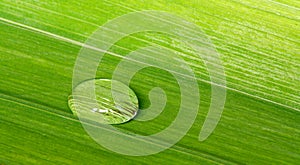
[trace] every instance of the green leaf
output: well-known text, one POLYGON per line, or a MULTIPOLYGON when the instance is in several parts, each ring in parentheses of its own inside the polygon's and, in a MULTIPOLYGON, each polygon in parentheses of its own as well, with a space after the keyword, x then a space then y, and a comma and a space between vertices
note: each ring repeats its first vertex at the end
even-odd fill
MULTIPOLYGON (((0 99, 0 164, 200 164, 297 164, 300 160, 300 50, 299 36, 300 32, 300 2, 295 0, 255 0, 243 1, 235 0, 183 1, 179 0, 155 1, 130 0, 120 1, 112 0, 44 1, 28 0, 24 1, 14 0, 1 0, 0 5, 0 99), (68 107, 68 97, 72 92, 73 69, 78 55, 85 42, 95 30, 110 20, 128 13, 142 10, 158 10, 172 13, 200 26, 215 46, 221 57, 226 75, 226 103, 221 119, 214 132, 203 142, 198 141, 199 133, 208 113, 211 101, 211 86, 209 73, 203 60, 195 56, 194 52, 187 53, 183 58, 193 70, 199 86, 200 104, 195 122, 184 138, 170 148, 159 153, 147 156, 129 156, 117 154, 96 143, 83 128, 79 120, 68 107)), ((163 89, 167 97, 167 101, 162 113, 153 120, 145 121, 134 121, 115 126, 118 130, 147 136, 162 131, 174 121, 180 106, 180 88, 172 74, 158 68, 150 67, 139 71, 130 82, 130 86, 138 96, 140 109, 146 109, 151 105, 148 94, 155 86, 163 89)), ((109 50, 122 56, 141 47, 153 45, 174 49, 180 52, 186 52, 190 49, 177 40, 165 34, 145 32, 131 35, 114 44, 109 50)), ((96 77, 110 79, 117 64, 121 61, 120 57, 106 55, 100 63, 96 77)))

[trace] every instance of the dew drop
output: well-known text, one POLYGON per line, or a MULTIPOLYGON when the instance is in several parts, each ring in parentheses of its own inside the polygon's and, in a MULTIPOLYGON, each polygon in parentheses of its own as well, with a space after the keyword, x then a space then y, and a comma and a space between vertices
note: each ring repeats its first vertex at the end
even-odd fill
POLYGON ((68 104, 73 113, 81 118, 87 119, 96 122, 103 124, 119 124, 124 123, 134 118, 137 113, 138 109, 138 101, 137 97, 133 91, 129 87, 122 83, 118 81, 105 79, 96 79, 92 80, 84 81, 73 89, 73 93, 69 97, 68 104), (94 92, 93 88, 95 88, 95 92, 94 92))

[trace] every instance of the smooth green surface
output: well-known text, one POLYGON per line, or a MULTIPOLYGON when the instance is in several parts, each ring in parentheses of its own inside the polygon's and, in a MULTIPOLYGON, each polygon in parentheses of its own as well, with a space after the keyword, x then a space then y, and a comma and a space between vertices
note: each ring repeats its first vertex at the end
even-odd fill
MULTIPOLYGON (((295 0, 263 0, 237 1, 233 0, 185 1, 178 0, 174 1, 140 1, 136 0, 116 1, 81 0, 75 1, 34 1, 0 0, 0 7, 0 144, 0 164, 99 164, 103 163, 122 164, 142 163, 191 164, 297 164, 300 160, 300 68, 299 41, 300 35, 299 14, 300 2, 295 0), (72 77, 74 64, 82 44, 99 26, 112 19, 129 12, 148 9, 169 11, 199 25, 212 41, 221 55, 227 76, 227 101, 222 118, 214 133, 204 142, 198 142, 199 132, 208 110, 210 101, 210 92, 209 76, 202 61, 187 57, 183 58, 192 66, 198 79, 201 100, 197 120, 186 136, 173 147, 158 154, 142 157, 133 157, 116 154, 105 149, 93 141, 84 130, 79 121, 68 108, 67 99, 72 90, 72 77)), ((147 135, 159 132, 172 122, 178 110, 179 102, 179 89, 173 77, 167 72, 154 68, 146 68, 135 75, 130 86, 136 93, 139 99, 141 108, 149 107, 148 93, 152 88, 158 86, 165 90, 168 97, 168 101, 164 111, 158 118, 147 122, 133 121, 117 127, 122 130, 147 135)), ((173 43, 162 34, 144 33, 121 39, 111 50, 119 54, 125 54, 147 44, 139 39, 169 47, 180 47, 178 43, 173 43)), ((105 56, 99 67, 98 78, 111 78, 114 68, 120 60, 118 57, 105 56)))

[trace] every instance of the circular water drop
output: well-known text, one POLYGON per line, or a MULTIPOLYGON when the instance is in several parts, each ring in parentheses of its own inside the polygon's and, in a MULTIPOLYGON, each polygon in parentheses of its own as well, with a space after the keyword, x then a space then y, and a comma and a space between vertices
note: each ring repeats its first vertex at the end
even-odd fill
POLYGON ((134 118, 137 113, 138 109, 138 101, 137 97, 133 91, 129 87, 124 84, 120 82, 115 80, 101 79, 96 79, 85 81, 78 85, 73 89, 73 93, 69 96, 68 103, 70 108, 75 115, 79 115, 84 118, 91 121, 103 124, 120 124, 128 121, 134 118), (93 93, 93 88, 95 88, 95 93, 93 93))

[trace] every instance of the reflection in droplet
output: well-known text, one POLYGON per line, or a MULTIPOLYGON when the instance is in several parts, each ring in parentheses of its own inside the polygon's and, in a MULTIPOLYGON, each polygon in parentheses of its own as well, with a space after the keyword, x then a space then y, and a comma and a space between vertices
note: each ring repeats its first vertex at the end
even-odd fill
POLYGON ((138 100, 134 92, 127 86, 120 82, 114 80, 102 79, 97 79, 93 80, 84 81, 73 89, 73 92, 68 101, 69 106, 73 113, 88 120, 103 124, 118 124, 126 122, 134 118, 137 113, 138 109, 138 100), (95 90, 91 89, 95 87, 95 90))

